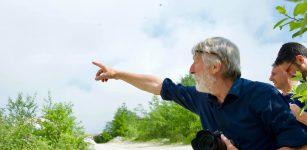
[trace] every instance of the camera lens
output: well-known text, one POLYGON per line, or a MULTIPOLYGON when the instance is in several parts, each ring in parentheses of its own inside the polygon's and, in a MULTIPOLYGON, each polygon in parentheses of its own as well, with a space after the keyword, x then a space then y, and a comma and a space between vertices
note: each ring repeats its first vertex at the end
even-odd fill
POLYGON ((195 139, 192 140, 192 143, 191 143, 194 150, 226 150, 226 146, 224 142, 222 141, 220 137, 221 133, 220 131, 217 131, 213 133, 211 131, 207 130, 202 130, 198 132, 195 139))

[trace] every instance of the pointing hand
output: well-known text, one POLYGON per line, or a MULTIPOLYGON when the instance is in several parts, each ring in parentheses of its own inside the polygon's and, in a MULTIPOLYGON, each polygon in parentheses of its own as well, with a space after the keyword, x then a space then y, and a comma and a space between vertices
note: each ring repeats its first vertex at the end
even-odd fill
POLYGON ((93 61, 92 63, 100 68, 97 72, 96 75, 95 80, 97 81, 102 80, 100 81, 105 82, 109 80, 107 79, 116 79, 115 75, 116 73, 116 71, 115 70, 100 63, 96 62, 93 61))

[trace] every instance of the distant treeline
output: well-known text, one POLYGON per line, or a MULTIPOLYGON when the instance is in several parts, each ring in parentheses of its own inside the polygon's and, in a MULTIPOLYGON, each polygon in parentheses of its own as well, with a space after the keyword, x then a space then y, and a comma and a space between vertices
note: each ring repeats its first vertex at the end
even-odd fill
POLYGON ((35 102, 35 96, 29 96, 25 98, 20 93, 15 100, 9 98, 8 103, 6 107, 0 109, 0 150, 34 150, 51 150, 55 149, 60 150, 79 149, 83 150, 88 148, 88 144, 84 141, 85 135, 83 127, 76 121, 76 117, 73 115, 72 106, 70 103, 53 103, 50 96, 46 103, 41 110, 39 114, 37 105, 35 102))
MULTIPOLYGON (((201 130, 201 126, 200 121, 198 116, 194 114, 175 103, 171 101, 165 101, 160 99, 155 95, 150 102, 150 107, 149 112, 145 110, 140 106, 130 111, 125 104, 125 103, 120 107, 117 110, 112 121, 107 123, 101 134, 95 136, 94 139, 97 143, 102 143, 107 142, 115 137, 119 136, 123 137, 127 139, 139 141, 157 141, 171 143, 190 143, 193 138, 194 138, 197 131, 201 130)), ((187 75, 181 79, 180 83, 184 85, 189 86, 195 85, 195 80, 191 75, 187 75)))

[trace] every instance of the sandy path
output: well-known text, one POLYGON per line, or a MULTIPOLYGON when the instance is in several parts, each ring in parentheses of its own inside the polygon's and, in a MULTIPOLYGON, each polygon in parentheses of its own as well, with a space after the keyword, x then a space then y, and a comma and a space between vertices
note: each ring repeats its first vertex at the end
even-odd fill
POLYGON ((99 144, 95 144, 94 146, 94 150, 192 150, 192 147, 189 145, 170 145, 164 146, 166 145, 160 145, 149 143, 137 143, 119 142, 114 142, 116 143, 110 142, 112 143, 99 144))

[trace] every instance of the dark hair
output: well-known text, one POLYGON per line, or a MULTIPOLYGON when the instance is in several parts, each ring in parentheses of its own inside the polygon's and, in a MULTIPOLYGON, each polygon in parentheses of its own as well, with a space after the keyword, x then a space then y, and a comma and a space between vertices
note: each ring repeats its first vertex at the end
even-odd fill
POLYGON ((274 66, 280 65, 281 64, 285 62, 294 62, 296 60, 296 56, 299 55, 303 55, 301 56, 307 57, 307 49, 302 44, 294 42, 291 42, 283 44, 278 53, 278 55, 273 65, 274 66))

